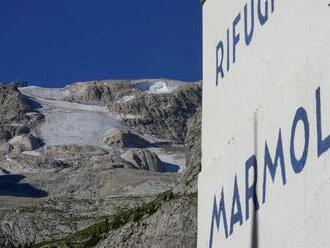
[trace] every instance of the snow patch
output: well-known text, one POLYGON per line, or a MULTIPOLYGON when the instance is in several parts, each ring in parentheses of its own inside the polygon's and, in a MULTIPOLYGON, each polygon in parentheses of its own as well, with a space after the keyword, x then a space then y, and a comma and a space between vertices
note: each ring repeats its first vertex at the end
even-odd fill
POLYGON ((60 100, 65 99, 63 98, 68 97, 72 94, 71 93, 70 89, 66 88, 45 88, 37 86, 27 86, 29 87, 25 87, 19 88, 19 89, 21 93, 27 96, 41 98, 49 99, 60 100))
POLYGON ((139 81, 133 82, 134 87, 139 90, 145 92, 154 94, 169 93, 173 92, 176 88, 183 84, 186 84, 186 82, 176 81, 155 80, 146 80, 144 81, 139 81))
POLYGON ((133 95, 128 95, 130 96, 125 96, 118 100, 117 99, 117 103, 124 103, 132 100, 136 97, 133 95))
POLYGON ((121 118, 126 120, 131 119, 138 119, 143 117, 141 115, 129 114, 121 114, 121 118))
POLYGON ((41 156, 39 152, 37 151, 23 151, 22 153, 27 155, 36 156, 41 156))
POLYGON ((151 85, 148 91, 150 93, 166 93, 171 92, 171 91, 165 82, 160 81, 158 82, 157 82, 151 85))
POLYGON ((43 107, 38 110, 45 116, 45 120, 35 132, 39 138, 41 138, 46 145, 51 146, 56 145, 75 144, 82 145, 80 144, 103 146, 102 139, 105 132, 110 133, 120 128, 123 128, 123 124, 121 123, 119 114, 110 112, 107 108, 102 106, 88 105, 69 102, 52 100, 39 98, 33 98, 37 102, 43 107))
POLYGON ((98 112, 109 113, 109 111, 106 106, 91 105, 83 104, 72 102, 55 100, 39 98, 33 98, 34 101, 39 103, 43 108, 44 109, 56 108, 60 108, 68 110, 80 110, 85 111, 98 112))
POLYGON ((182 173, 185 169, 185 156, 184 152, 180 152, 178 148, 178 150, 170 150, 163 147, 155 147, 153 148, 147 148, 151 151, 152 151, 157 154, 160 159, 164 164, 165 169, 164 167, 165 172, 177 172, 182 173))

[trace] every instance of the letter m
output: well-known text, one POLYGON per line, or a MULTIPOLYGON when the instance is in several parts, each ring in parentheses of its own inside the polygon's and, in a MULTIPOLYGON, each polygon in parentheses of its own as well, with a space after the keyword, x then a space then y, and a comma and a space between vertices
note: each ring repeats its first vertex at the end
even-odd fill
POLYGON ((214 196, 214 200, 213 207, 212 216, 210 233, 209 240, 209 248, 212 248, 213 242, 214 223, 216 224, 217 232, 219 232, 220 227, 220 223, 221 217, 222 215, 224 229, 224 233, 226 238, 228 237, 228 230, 226 214, 224 198, 224 194, 223 189, 222 187, 221 198, 218 207, 217 202, 216 196, 214 196))
POLYGON ((282 176, 283 184, 284 186, 286 183, 285 165, 284 161, 283 144, 282 139, 281 130, 280 128, 279 132, 276 151, 274 162, 273 161, 270 154, 268 147, 267 142, 265 144, 264 165, 263 189, 263 203, 265 203, 266 197, 266 179, 267 181, 266 173, 267 167, 269 171, 273 182, 275 181, 275 177, 277 168, 279 163, 280 163, 282 176))

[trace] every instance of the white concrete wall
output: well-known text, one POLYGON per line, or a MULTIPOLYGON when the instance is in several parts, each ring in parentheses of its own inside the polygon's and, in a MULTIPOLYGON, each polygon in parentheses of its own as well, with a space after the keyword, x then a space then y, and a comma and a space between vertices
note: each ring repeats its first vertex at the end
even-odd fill
MULTIPOLYGON (((274 0, 274 11, 272 11, 272 1, 268 0, 268 21, 262 26, 258 17, 258 0, 254 0, 254 31, 250 45, 246 46, 244 32, 244 7, 247 3, 249 26, 251 0, 207 0, 203 7, 203 70, 204 76, 203 95, 202 172, 199 177, 199 214, 198 247, 210 247, 211 222, 213 218, 213 238, 212 247, 265 247, 269 248, 288 247, 330 247, 329 225, 330 221, 330 151, 326 137, 330 135, 330 8, 326 1, 304 0, 274 0), (278 140, 279 130, 281 128, 286 183, 283 185, 280 162, 276 171, 274 183, 267 167, 265 188, 264 185, 265 143, 267 143, 272 161, 274 159, 278 140), (246 162, 252 155, 256 155, 258 172, 257 181, 257 197, 259 209, 255 214, 251 200, 246 198, 246 162), (305 141, 305 131, 303 121, 299 120, 296 129, 292 125, 297 111, 301 106, 306 112, 309 125, 309 138, 306 151, 307 159, 298 172, 292 161, 291 146, 298 161, 302 157, 305 141), (215 209, 218 211, 223 187, 227 224, 227 239, 224 230, 223 215, 221 215, 219 230, 213 217, 214 201, 215 196, 217 205, 215 209), (217 45, 223 40, 225 58, 223 67, 225 75, 216 85, 216 61, 217 45), (236 34, 240 33, 240 39, 236 46, 236 60, 233 64, 233 21, 240 12, 242 16, 236 26, 236 34), (321 95, 321 127, 317 128, 316 101, 316 92, 318 88, 321 95), (228 27, 230 36, 230 69, 227 73, 226 33, 228 27), (235 174, 237 178, 238 195, 232 210, 235 174), (323 144, 324 150, 318 155, 318 143, 323 144), (246 215, 246 200, 249 204, 249 219, 246 215), (322 129, 322 137, 318 139, 317 131, 322 129), (295 135, 293 143, 291 139, 292 131, 295 135), (241 210, 237 206, 238 200, 241 205, 241 210), (266 195, 264 204, 263 197, 264 190, 266 195), (253 216, 257 218, 253 225, 253 216), (233 232, 229 233, 232 225, 233 232), (257 234, 258 238, 251 238, 257 234)), ((248 183, 253 184, 253 168, 248 171, 248 183)), ((267 0, 260 0, 263 9, 267 0)))

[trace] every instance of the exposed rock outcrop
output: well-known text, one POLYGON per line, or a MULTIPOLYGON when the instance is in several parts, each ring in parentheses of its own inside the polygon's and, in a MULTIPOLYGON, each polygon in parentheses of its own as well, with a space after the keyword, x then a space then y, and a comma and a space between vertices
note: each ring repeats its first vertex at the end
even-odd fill
POLYGON ((56 160, 59 160, 70 166, 76 169, 84 169, 82 168, 91 169, 91 168, 98 169, 103 169, 126 168, 132 168, 133 166, 129 163, 120 157, 121 152, 115 149, 108 151, 96 146, 86 145, 58 145, 56 146, 49 146, 45 148, 42 152, 42 154, 49 158, 52 158, 56 160))
POLYGON ((4 124, 0 124, 0 143, 5 142, 6 142, 12 138, 19 135, 26 134, 30 132, 30 130, 28 127, 18 124, 19 125, 4 124))
POLYGON ((30 128, 37 126, 43 119, 43 116, 37 112, 32 109, 30 100, 20 93, 18 89, 16 84, 11 84, 7 85, 0 85, 0 143, 5 142, 14 137, 18 135, 30 133, 30 128))
POLYGON ((144 148, 150 146, 151 146, 151 144, 140 136, 131 132, 128 130, 116 130, 114 133, 108 134, 103 138, 103 143, 108 145, 111 146, 117 146, 121 148, 144 148))
POLYGON ((7 143, 3 143, 1 144, 0 145, 0 153, 8 153, 12 151, 13 150, 13 146, 11 144, 7 143))
MULTIPOLYGON (((102 169, 128 168, 126 169, 137 168, 120 157, 120 151, 114 150, 108 151, 98 147, 89 145, 59 145, 57 146, 47 146, 42 149, 31 154, 27 153, 19 153, 14 149, 12 153, 6 155, 11 162, 9 165, 12 171, 19 171, 19 169, 23 169, 25 171, 41 172, 44 170, 58 171, 69 167, 72 172, 81 170, 102 169)), ((24 151, 24 149, 19 151, 24 151)))
MULTIPOLYGON (((153 200, 155 196, 173 187, 177 176, 138 170, 122 170, 114 171, 113 169, 83 168, 76 170, 69 168, 63 168, 56 172, 43 170, 38 173, 26 173, 25 176, 13 175, 8 175, 10 184, 5 183, 3 176, 0 176, 0 194, 8 194, 6 201, 2 201, 0 211, 0 247, 12 247, 25 246, 30 247, 34 244, 64 238, 81 233, 85 229, 99 232, 98 228, 93 229, 93 225, 99 226, 99 222, 103 222, 106 218, 110 219, 119 212, 141 206, 153 200), (27 198, 25 201, 10 197, 13 194, 27 198), (8 188, 2 188, 6 184, 8 188), (42 198, 48 195, 48 199, 42 198), (13 180, 22 182, 12 182, 13 180)), ((86 241, 91 237, 84 235, 79 238, 86 241)), ((77 243, 67 247, 83 247, 77 243)), ((51 245, 51 247, 64 247, 51 245)), ((90 245, 85 247, 94 247, 90 245)))
POLYGON ((19 123, 23 120, 26 113, 30 110, 28 106, 27 102, 24 96, 18 91, 16 87, 7 85, 0 85, 0 123, 3 124, 19 123))
POLYGON ((52 157, 56 157, 60 159, 75 159, 83 157, 91 156, 104 155, 108 153, 109 152, 99 147, 90 145, 56 145, 54 146, 48 146, 42 151, 45 156, 52 157))
POLYGON ((25 134, 17 136, 16 136, 8 141, 9 144, 13 147, 15 152, 32 151, 42 146, 43 144, 41 141, 32 135, 30 134, 25 134))
POLYGON ((188 131, 185 143, 186 143, 186 169, 179 179, 178 183, 173 190, 174 194, 184 195, 188 195, 197 193, 197 179, 199 173, 201 169, 201 158, 202 154, 201 143, 202 114, 201 106, 199 107, 196 113, 193 117, 189 119, 187 127, 188 131))
POLYGON ((96 246, 102 248, 108 247, 125 248, 131 247, 142 248, 146 247, 169 248, 185 247, 189 248, 197 246, 197 177, 201 167, 201 108, 197 112, 189 121, 186 141, 187 149, 187 161, 186 170, 179 179, 177 184, 172 190, 174 197, 170 200, 165 202, 154 214, 147 216, 140 222, 129 222, 122 227, 111 232, 107 238, 96 246))
POLYGON ((126 101, 119 101, 108 104, 109 110, 119 112, 124 123, 129 126, 142 133, 148 133, 164 139, 175 140, 180 143, 184 143, 186 136, 187 128, 186 123, 189 118, 195 114, 196 110, 201 104, 201 99, 202 95, 201 90, 201 85, 197 84, 188 84, 179 86, 170 93, 150 94, 147 93, 135 95, 135 97, 126 101))
POLYGON ((65 100, 81 103, 94 104, 102 104, 104 105, 112 101, 114 101, 125 95, 132 94, 133 88, 130 81, 120 80, 105 80, 101 81, 96 81, 84 83, 76 83, 68 87, 71 93, 72 94, 62 99, 65 100))
POLYGON ((139 169, 154 171, 162 172, 163 170, 161 161, 155 153, 145 149, 130 149, 122 155, 122 158, 134 166, 134 168, 139 169))

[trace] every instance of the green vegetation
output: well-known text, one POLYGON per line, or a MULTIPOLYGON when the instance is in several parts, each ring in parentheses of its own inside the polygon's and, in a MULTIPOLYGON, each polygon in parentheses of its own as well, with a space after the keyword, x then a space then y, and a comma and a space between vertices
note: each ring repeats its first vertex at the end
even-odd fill
POLYGON ((123 210, 119 212, 113 216, 107 217, 102 221, 84 229, 76 232, 60 240, 46 241, 32 246, 32 248, 89 248, 93 247, 103 239, 104 239, 109 231, 117 229, 129 222, 138 222, 156 212, 160 208, 162 204, 175 198, 175 196, 172 191, 167 191, 167 192, 160 194, 155 200, 145 204, 143 206, 131 209, 123 210))

